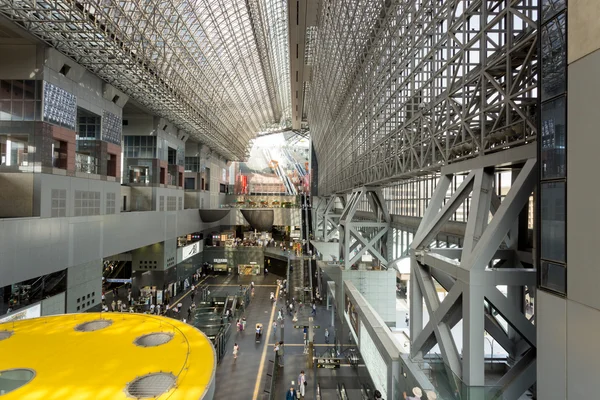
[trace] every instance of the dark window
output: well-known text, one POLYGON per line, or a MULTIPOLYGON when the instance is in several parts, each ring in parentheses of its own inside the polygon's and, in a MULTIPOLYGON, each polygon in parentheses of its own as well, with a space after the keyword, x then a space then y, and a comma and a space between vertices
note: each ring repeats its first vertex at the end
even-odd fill
POLYGON ((552 260, 562 262, 566 262, 566 226, 565 222, 566 204, 565 200, 566 194, 566 182, 545 182, 541 184, 541 222, 540 226, 541 234, 541 259, 552 260))
POLYGON ((189 190, 194 190, 195 188, 195 178, 191 177, 193 178, 185 178, 184 185, 184 189, 189 190))
POLYGON ((541 124, 541 176, 543 180, 550 179, 562 178, 566 176, 566 97, 562 96, 554 100, 546 102, 542 105, 541 124))
POLYGON ((541 262, 541 280, 540 285, 544 288, 549 289, 566 295, 566 268, 562 265, 546 262, 541 262))

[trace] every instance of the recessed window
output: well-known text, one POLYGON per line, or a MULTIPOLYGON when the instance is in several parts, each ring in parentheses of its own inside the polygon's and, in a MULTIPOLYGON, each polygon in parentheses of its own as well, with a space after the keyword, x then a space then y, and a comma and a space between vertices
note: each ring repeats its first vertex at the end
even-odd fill
POLYGON ((64 76, 66 76, 69 72, 71 68, 71 67, 66 64, 64 64, 58 72, 64 76))

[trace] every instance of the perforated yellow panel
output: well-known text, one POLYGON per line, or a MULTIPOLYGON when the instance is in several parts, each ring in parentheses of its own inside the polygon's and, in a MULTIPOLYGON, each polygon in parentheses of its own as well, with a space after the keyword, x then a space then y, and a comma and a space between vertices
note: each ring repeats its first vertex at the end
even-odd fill
POLYGON ((125 313, 90 313, 86 314, 71 314, 0 324, 0 331, 7 330, 15 332, 11 337, 0 341, 0 371, 18 368, 27 368, 35 371, 36 375, 33 380, 21 387, 2 396, 1 400, 101 400, 132 399, 126 392, 127 384, 140 376, 157 372, 172 373, 177 379, 174 387, 156 399, 201 399, 214 378, 215 360, 214 348, 208 339, 201 332, 186 324, 169 318, 125 313), (135 338, 155 332, 168 332, 174 336, 166 343, 157 346, 143 347, 134 344, 135 338), (75 331, 77 325, 102 318, 112 320, 112 325, 90 332, 75 331))

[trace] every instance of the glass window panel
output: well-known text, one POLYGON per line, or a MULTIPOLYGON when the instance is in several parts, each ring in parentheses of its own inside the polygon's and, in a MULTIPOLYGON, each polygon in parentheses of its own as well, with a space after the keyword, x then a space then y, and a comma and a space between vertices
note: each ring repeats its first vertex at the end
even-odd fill
POLYGON ((541 97, 543 101, 561 94, 565 92, 566 88, 566 15, 563 13, 553 20, 542 26, 541 47, 542 60, 541 61, 541 97))
POLYGON ((11 118, 11 102, 9 101, 0 101, 0 120, 9 121, 11 118))
POLYGON ((12 99, 18 100, 22 100, 24 96, 23 83, 23 81, 19 80, 15 80, 13 81, 12 90, 12 99))
POLYGON ((35 102, 31 101, 27 101, 23 103, 24 107, 23 112, 23 117, 25 121, 33 121, 35 117, 35 102))
POLYGON ((542 179, 548 179, 561 178, 566 176, 566 99, 564 96, 542 104, 541 123, 541 162, 540 164, 542 179))
POLYGON ((11 120, 14 121, 19 121, 23 120, 23 101, 12 101, 12 115, 11 120))
POLYGON ((566 191, 566 182, 547 182, 541 184, 541 222, 540 226, 541 232, 541 258, 548 260, 566 262, 565 224, 566 202, 565 203, 566 191))
POLYGON ((545 262, 541 262, 541 287, 549 289, 566 295, 566 270, 565 266, 553 263, 545 262))
POLYGON ((24 96, 25 100, 35 100, 35 81, 33 80, 27 80, 25 81, 24 82, 24 96))
POLYGON ((547 21, 559 12, 565 9, 566 5, 566 0, 542 0, 542 21, 547 21))
POLYGON ((11 91, 12 93, 11 86, 12 82, 8 80, 0 80, 0 99, 5 99, 9 100, 11 97, 11 91))

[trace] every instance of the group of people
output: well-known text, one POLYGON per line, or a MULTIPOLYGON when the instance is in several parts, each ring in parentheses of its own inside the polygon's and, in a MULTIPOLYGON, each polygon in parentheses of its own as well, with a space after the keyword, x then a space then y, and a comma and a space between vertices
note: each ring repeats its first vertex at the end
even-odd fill
POLYGON ((295 386, 291 385, 290 390, 286 393, 286 400, 305 399, 306 389, 308 385, 303 369, 299 375, 297 379, 297 385, 295 386))
MULTIPOLYGON (((425 391, 425 397, 423 397, 423 391, 422 389, 418 387, 414 387, 412 390, 412 396, 407 395, 407 393, 403 391, 403 398, 406 400, 437 400, 437 395, 435 392, 431 391, 425 391)), ((376 399, 379 397, 375 397, 376 399)), ((381 399, 381 397, 378 398, 381 399)))

